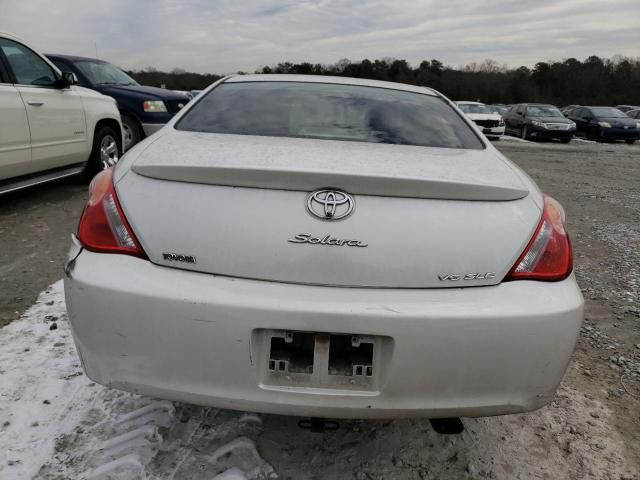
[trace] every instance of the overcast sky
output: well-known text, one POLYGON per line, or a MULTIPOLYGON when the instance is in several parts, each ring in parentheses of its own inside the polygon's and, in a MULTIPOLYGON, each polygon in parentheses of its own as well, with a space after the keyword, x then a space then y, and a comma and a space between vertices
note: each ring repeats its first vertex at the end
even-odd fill
POLYGON ((284 61, 322 63, 333 63, 342 58, 356 60, 388 57, 403 58, 415 65, 424 59, 436 58, 453 67, 490 58, 508 66, 534 65, 537 61, 575 57, 581 60, 592 54, 609 57, 616 54, 640 57, 640 0, 307 0, 299 1, 275 0, 0 0, 0 30, 15 33, 41 51, 91 56, 99 56, 127 69, 153 66, 159 69, 183 68, 196 72, 229 73, 241 70, 251 72, 264 65, 284 61))

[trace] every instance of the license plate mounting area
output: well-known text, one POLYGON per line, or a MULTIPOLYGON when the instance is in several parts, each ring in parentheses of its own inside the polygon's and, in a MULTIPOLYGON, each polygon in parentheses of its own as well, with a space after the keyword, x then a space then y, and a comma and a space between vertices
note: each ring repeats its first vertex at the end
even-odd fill
POLYGON ((260 386, 267 389, 282 387, 288 389, 321 389, 357 391, 370 394, 377 392, 383 383, 392 354, 393 340, 389 337, 383 336, 352 334, 259 329, 253 332, 252 350, 254 350, 260 386))

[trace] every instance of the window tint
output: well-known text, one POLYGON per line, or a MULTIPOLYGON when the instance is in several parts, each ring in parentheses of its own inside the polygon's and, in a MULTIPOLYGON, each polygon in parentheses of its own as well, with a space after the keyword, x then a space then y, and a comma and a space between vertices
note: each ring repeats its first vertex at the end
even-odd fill
POLYGON ((28 48, 22 45, 7 39, 0 38, 0 47, 5 55, 16 78, 16 82, 22 85, 45 86, 54 86, 56 78, 53 69, 41 58, 28 48))
POLYGON ((297 82, 245 82, 222 84, 201 99, 178 123, 177 130, 232 134, 323 139, 455 148, 483 149, 483 144, 455 110, 439 97, 430 95, 389 89, 349 85, 297 82))
POLYGON ((518 105, 516 109, 516 113, 524 113, 525 109, 525 106, 523 105, 518 105))

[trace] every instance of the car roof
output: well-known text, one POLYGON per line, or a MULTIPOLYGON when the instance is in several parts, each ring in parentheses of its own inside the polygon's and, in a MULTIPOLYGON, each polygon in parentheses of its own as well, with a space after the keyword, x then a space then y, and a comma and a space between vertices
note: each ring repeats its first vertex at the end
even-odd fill
POLYGON ((430 88, 406 84, 357 78, 316 75, 269 74, 253 74, 249 75, 234 75, 226 78, 223 83, 273 82, 288 82, 319 83, 349 85, 354 85, 399 90, 436 96, 441 96, 438 92, 430 88))
POLYGON ((19 38, 15 35, 9 32, 1 31, 0 30, 0 35, 1 37, 5 37, 17 40, 19 40, 19 38))
POLYGON ((539 103, 522 103, 517 105, 532 106, 538 106, 551 107, 556 108, 555 106, 551 104, 539 103))
POLYGON ((72 62, 81 61, 88 61, 100 63, 109 63, 105 61, 100 59, 88 57, 77 56, 60 54, 56 54, 46 53, 45 56, 58 59, 67 60, 72 62))
POLYGON ((481 105, 485 105, 485 104, 481 102, 471 101, 457 101, 454 103, 459 104, 464 104, 481 105))

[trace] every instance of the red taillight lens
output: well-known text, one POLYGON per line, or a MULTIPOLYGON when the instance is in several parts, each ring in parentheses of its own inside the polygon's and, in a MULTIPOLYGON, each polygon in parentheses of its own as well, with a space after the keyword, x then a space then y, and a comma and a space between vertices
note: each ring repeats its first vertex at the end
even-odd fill
POLYGON ((113 182, 113 169, 107 169, 100 173, 93 179, 89 188, 90 194, 88 202, 83 211, 78 228, 78 237, 84 248, 92 251, 106 253, 121 253, 146 258, 144 253, 125 218, 117 198, 113 182))
POLYGON ((565 216, 562 206, 554 199, 545 195, 544 200, 544 210, 539 224, 533 237, 505 280, 528 280, 559 281, 568 277, 573 270, 572 249, 568 235, 564 228, 565 216))

